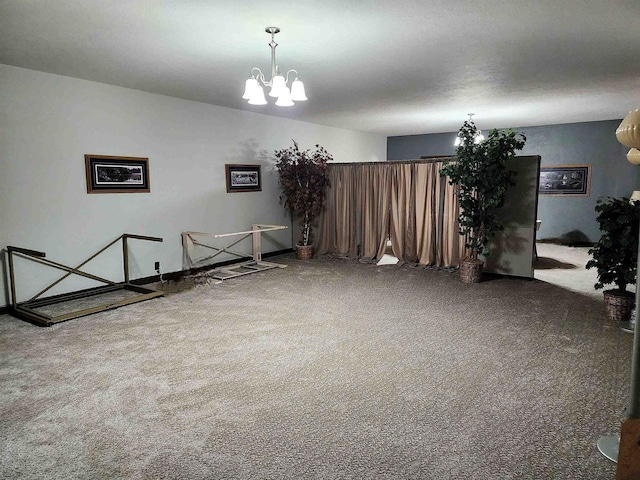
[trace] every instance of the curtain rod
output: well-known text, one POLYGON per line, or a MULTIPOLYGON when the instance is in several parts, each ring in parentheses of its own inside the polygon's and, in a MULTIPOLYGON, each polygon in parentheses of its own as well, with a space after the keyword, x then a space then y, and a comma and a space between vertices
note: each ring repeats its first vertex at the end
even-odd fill
POLYGON ((452 158, 452 156, 432 156, 428 157, 421 157, 420 159, 410 160, 391 160, 372 162, 331 162, 327 165, 370 165, 393 164, 401 164, 424 163, 435 163, 440 162, 446 159, 452 158))

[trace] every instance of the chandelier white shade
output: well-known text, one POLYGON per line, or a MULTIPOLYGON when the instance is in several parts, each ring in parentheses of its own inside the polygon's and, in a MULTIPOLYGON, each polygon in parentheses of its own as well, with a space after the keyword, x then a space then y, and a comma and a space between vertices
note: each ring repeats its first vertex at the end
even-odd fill
MULTIPOLYGON (((476 133, 474 137, 474 144, 478 144, 485 140, 485 138, 480 129, 476 129, 476 133)), ((459 132, 454 142, 454 146, 457 147, 463 144, 463 139, 460 134, 459 132)), ((473 123, 473 119, 472 118, 474 114, 475 113, 469 113, 469 123, 473 123)))
POLYGON ((250 105, 264 105, 268 103, 265 96, 264 87, 269 87, 268 97, 269 96, 277 99, 275 105, 282 107, 293 106, 295 101, 303 101, 307 100, 303 82, 299 79, 297 71, 293 69, 289 70, 285 76, 280 73, 275 56, 275 50, 278 45, 274 40, 274 35, 281 30, 277 27, 268 27, 264 30, 272 36, 271 41, 268 45, 271 47, 271 80, 267 80, 264 74, 259 68, 255 67, 251 68, 250 76, 245 83, 245 90, 242 98, 247 100, 250 105), (288 86, 290 74, 294 74, 291 87, 288 86))

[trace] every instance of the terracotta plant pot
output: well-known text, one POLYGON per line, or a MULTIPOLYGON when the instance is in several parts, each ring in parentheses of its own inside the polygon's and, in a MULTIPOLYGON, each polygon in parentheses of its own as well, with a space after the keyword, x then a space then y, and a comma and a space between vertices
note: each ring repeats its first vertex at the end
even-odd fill
POLYGON ((604 299, 607 315, 611 320, 625 322, 630 320, 632 309, 634 305, 634 299, 635 295, 631 292, 625 291, 621 291, 617 289, 603 291, 604 299))
POLYGON ((308 260, 312 259, 313 255, 313 245, 298 245, 296 246, 297 258, 300 260, 308 260))
POLYGON ((459 270, 460 277, 464 283, 480 283, 484 262, 480 260, 475 260, 467 257, 463 259, 460 263, 459 270))

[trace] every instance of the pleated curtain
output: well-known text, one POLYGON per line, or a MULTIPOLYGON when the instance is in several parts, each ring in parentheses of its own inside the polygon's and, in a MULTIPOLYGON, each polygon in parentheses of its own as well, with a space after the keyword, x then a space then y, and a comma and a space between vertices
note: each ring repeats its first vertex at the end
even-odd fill
POLYGON ((404 262, 423 266, 456 267, 465 252, 463 239, 458 233, 458 205, 454 186, 450 186, 446 178, 441 178, 438 173, 443 162, 388 162, 373 164, 332 164, 329 171, 331 184, 328 190, 325 210, 319 219, 317 253, 330 254, 360 259, 364 261, 378 261, 385 252, 387 238, 391 240, 393 254, 404 262))
POLYGON ((320 254, 332 254, 373 261, 383 256, 386 245, 389 217, 389 169, 387 164, 363 164, 333 165, 329 169, 330 180, 324 212, 319 218, 318 227, 319 232, 316 252, 320 254))

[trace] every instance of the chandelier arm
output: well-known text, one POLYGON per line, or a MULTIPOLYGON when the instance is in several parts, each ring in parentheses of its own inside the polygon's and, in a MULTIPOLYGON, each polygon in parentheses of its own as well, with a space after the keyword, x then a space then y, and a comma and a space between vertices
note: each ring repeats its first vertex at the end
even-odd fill
POLYGON ((263 73, 260 68, 256 67, 253 67, 251 71, 251 76, 260 82, 265 86, 269 87, 271 86, 271 82, 266 81, 265 77, 263 73), (257 74, 254 74, 255 71, 257 71, 257 74))
POLYGON ((270 87, 272 86, 272 82, 266 80, 264 75, 261 71, 259 77, 264 86, 270 87))
POLYGON ((286 77, 286 83, 290 82, 289 81, 289 75, 291 72, 295 72, 295 74, 294 81, 297 77, 298 79, 299 74, 298 74, 297 70, 293 69, 291 69, 287 72, 286 77))

